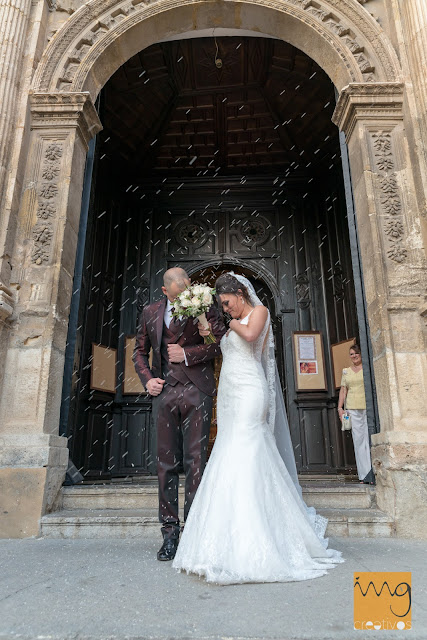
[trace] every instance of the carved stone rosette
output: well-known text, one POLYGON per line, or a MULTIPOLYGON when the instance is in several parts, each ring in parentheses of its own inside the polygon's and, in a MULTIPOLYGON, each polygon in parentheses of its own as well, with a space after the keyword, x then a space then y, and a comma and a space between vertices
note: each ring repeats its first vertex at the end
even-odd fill
MULTIPOLYGON (((61 163, 69 161, 64 156, 64 144, 70 133, 70 129, 77 131, 86 148, 90 138, 100 127, 98 117, 87 94, 31 94, 32 128, 36 133, 34 173, 32 177, 36 185, 35 194, 36 220, 32 228, 27 226, 26 236, 32 238, 31 262, 36 266, 49 264, 60 207, 61 189, 61 163)), ((34 219, 30 214, 29 220, 34 219)))
POLYGON ((37 222, 32 229, 32 233, 34 244, 31 256, 32 262, 37 265, 41 265, 49 260, 50 251, 50 247, 53 235, 53 225, 51 221, 56 217, 57 209, 57 198, 59 190, 56 180, 60 172, 60 161, 63 151, 63 147, 61 143, 57 142, 50 142, 45 146, 43 162, 41 169, 41 176, 43 181, 38 193, 37 222))
POLYGON ((398 264, 405 262, 408 256, 408 250, 404 243, 405 227, 403 205, 398 180, 398 172, 393 145, 393 133, 402 120, 403 87, 398 83, 383 83, 367 85, 351 84, 341 93, 332 120, 345 132, 347 141, 350 140, 358 122, 362 124, 368 142, 371 170, 374 177, 374 196, 377 202, 376 209, 385 243, 385 253, 388 258, 398 264))
POLYGON ((403 263, 407 257, 407 250, 404 243, 404 225, 402 213, 402 203, 395 170, 395 162, 393 152, 392 136, 390 131, 379 131, 375 133, 371 133, 371 140, 380 190, 380 203, 381 209, 384 215, 382 228, 388 244, 386 251, 388 258, 398 263, 403 263))

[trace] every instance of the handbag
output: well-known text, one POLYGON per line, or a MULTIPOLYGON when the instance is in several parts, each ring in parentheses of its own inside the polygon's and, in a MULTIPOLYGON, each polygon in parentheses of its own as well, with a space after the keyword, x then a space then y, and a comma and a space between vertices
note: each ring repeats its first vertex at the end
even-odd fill
POLYGON ((341 421, 342 427, 341 425, 341 430, 344 431, 351 430, 352 426, 351 425, 351 416, 347 413, 349 412, 345 412, 342 417, 341 421))
POLYGON ((341 421, 341 425, 342 423, 341 429, 342 431, 346 431, 351 430, 352 427, 351 422, 351 417, 346 408, 346 401, 344 404, 344 412, 341 421))

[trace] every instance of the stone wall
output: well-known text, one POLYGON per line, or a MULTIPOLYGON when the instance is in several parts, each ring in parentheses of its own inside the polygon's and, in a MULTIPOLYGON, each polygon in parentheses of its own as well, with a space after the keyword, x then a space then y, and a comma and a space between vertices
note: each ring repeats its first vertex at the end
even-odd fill
POLYGON ((4 0, 0 5, 0 24, 6 25, 15 53, 16 65, 6 71, 1 67, 0 92, 16 98, 17 109, 8 111, 3 122, 8 142, 3 148, 0 164, 7 169, 0 242, 0 324, 4 369, 0 376, 0 489, 3 515, 0 536, 37 536, 40 516, 56 506, 68 458, 66 439, 58 436, 59 411, 69 306, 71 295, 84 166, 88 140, 102 127, 92 104, 98 92, 119 65, 150 43, 183 33, 220 26, 283 37, 315 59, 331 77, 341 94, 333 120, 347 136, 361 249, 382 431, 373 438, 373 457, 378 479, 377 493, 379 506, 395 517, 397 534, 427 536, 426 462, 427 458, 426 283, 426 79, 422 71, 426 55, 426 10, 422 0, 409 3, 404 0, 262 0, 247 2, 200 0, 91 0, 84 4, 75 0, 4 0), (14 26, 3 18, 10 15, 14 26))

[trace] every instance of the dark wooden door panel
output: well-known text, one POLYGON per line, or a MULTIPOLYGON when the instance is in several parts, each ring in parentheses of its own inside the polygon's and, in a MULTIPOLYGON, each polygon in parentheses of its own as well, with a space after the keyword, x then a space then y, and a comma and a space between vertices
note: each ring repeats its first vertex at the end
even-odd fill
POLYGON ((302 436, 304 462, 302 466, 302 470, 307 471, 317 471, 321 472, 330 471, 331 465, 330 445, 328 429, 327 412, 325 407, 315 407, 302 406, 299 411, 302 436))
POLYGON ((127 474, 148 473, 151 460, 153 453, 150 449, 151 421, 151 412, 148 406, 143 410, 136 412, 134 407, 130 407, 122 411, 122 428, 119 467, 118 474, 127 474))
POLYGON ((96 406, 89 405, 89 410, 87 411, 88 421, 84 466, 84 474, 85 478, 93 477, 98 478, 112 477, 109 467, 109 454, 111 443, 112 414, 110 409, 101 403, 97 403, 96 406))

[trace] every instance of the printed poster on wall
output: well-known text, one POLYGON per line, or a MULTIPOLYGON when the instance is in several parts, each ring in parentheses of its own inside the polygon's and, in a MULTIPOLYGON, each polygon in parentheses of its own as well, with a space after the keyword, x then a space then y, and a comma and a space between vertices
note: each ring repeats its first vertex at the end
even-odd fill
POLYGON ((326 390, 326 381, 324 355, 322 335, 320 331, 308 331, 306 332, 293 332, 293 345, 296 385, 297 391, 321 391, 326 390))

